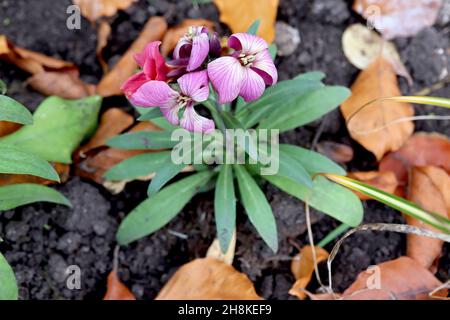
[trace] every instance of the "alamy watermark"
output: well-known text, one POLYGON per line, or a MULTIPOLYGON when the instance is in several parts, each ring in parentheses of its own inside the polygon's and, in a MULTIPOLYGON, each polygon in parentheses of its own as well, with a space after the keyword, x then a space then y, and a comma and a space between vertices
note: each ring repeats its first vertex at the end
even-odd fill
POLYGON ((69 30, 80 30, 81 28, 81 10, 79 6, 77 5, 71 5, 67 7, 66 12, 69 15, 66 20, 66 25, 69 30))

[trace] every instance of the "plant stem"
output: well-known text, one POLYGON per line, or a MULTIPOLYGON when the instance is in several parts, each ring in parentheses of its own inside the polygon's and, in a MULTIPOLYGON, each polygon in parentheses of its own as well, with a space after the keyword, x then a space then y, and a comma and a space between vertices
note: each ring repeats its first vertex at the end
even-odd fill
POLYGON ((333 230, 316 245, 323 248, 335 239, 340 235, 346 231, 350 228, 349 226, 345 224, 342 224, 333 230))

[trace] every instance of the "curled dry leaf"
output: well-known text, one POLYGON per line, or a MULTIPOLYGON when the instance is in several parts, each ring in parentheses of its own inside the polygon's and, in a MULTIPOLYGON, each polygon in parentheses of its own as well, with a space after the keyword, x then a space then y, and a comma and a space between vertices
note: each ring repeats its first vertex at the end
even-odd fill
POLYGON ((97 43, 96 52, 97 58, 101 66, 104 73, 108 72, 108 65, 105 61, 103 57, 103 51, 106 46, 107 46, 109 35, 110 37, 111 32, 111 28, 110 24, 106 21, 102 20, 99 25, 97 32, 97 43))
POLYGON ((442 4, 442 0, 354 0, 353 9, 365 18, 376 28, 381 32, 386 39, 392 39, 396 37, 406 37, 415 35, 424 28, 433 25, 437 19, 439 10, 442 4))
MULTIPOLYGON (((416 261, 408 257, 400 257, 400 258, 379 264, 375 267, 371 267, 366 271, 359 274, 356 280, 342 295, 342 299, 347 300, 427 300, 429 299, 429 293, 442 284, 431 272, 416 261)), ((447 292, 440 292, 437 296, 444 296, 447 292)))
POLYGON ((336 162, 341 163, 345 163, 349 162, 353 159, 354 153, 352 148, 346 145, 330 141, 322 141, 317 146, 317 151, 322 154, 326 156, 336 162))
MULTIPOLYGON (((445 170, 430 166, 425 167, 417 167, 412 170, 408 199, 413 202, 419 205, 424 209, 446 217, 450 217, 450 176, 445 170)), ((443 242, 440 240, 416 235, 412 234, 408 234, 407 241, 407 255, 417 261, 426 268, 430 269, 441 255, 443 242)), ((408 224, 415 226, 432 230, 436 232, 440 231, 420 221, 409 216, 405 216, 408 224)), ((435 267, 432 272, 437 271, 435 267)))
POLYGON ((9 122, 5 121, 0 121, 0 137, 2 137, 12 133, 18 130, 22 125, 18 123, 9 122))
POLYGON ((98 18, 103 17, 110 17, 116 14, 120 10, 124 10, 138 0, 73 0, 74 4, 79 6, 82 14, 85 17, 91 22, 94 23, 98 18))
POLYGON ((123 83, 131 76, 135 73, 138 67, 134 59, 134 55, 142 51, 149 42, 159 40, 162 38, 167 29, 167 24, 164 18, 158 17, 151 17, 145 25, 138 38, 133 42, 131 46, 127 51, 108 73, 101 80, 97 87, 97 93, 103 97, 107 97, 117 95, 121 95, 122 93, 120 89, 123 83))
POLYGON ((372 152, 378 160, 381 160, 384 154, 390 151, 394 151, 400 148, 413 132, 414 126, 413 121, 403 119, 413 116, 414 112, 412 105, 404 103, 399 103, 391 101, 376 101, 367 106, 368 103, 381 98, 401 95, 398 85, 396 75, 391 64, 381 57, 379 57, 366 69, 362 71, 351 88, 352 92, 352 96, 341 105, 341 110, 347 122, 347 126, 351 136, 368 150, 372 152))
POLYGON ((220 13, 220 21, 221 21, 229 26, 233 33, 242 32, 246 32, 255 21, 259 19, 260 23, 257 34, 263 38, 270 44, 275 38, 275 24, 279 0, 260 0, 256 1, 252 0, 214 0, 214 2, 218 8, 220 13))
POLYGON ((135 296, 132 293, 120 280, 117 274, 117 270, 112 270, 108 276, 107 285, 107 291, 103 299, 104 300, 136 300, 135 296))
MULTIPOLYGON (((393 172, 389 171, 384 172, 376 171, 371 171, 367 172, 353 172, 348 174, 348 177, 370 185, 389 193, 394 194, 398 186, 398 182, 396 176, 393 172)), ((358 192, 355 192, 361 200, 367 200, 372 199, 358 192)))
MULTIPOLYGON (((49 180, 44 179, 36 176, 27 175, 9 174, 0 174, 0 186, 15 184, 24 183, 31 183, 36 184, 49 185, 57 183, 57 182, 49 180)), ((65 183, 69 179, 70 175, 70 166, 66 164, 58 163, 52 163, 53 167, 58 174, 60 178, 60 183, 65 183)))
POLYGON ((253 284, 246 275, 235 270, 232 266, 214 258, 205 258, 201 259, 197 259, 182 266, 171 278, 162 289, 155 300, 262 300, 256 293, 253 284))
MULTIPOLYGON (((292 287, 289 291, 289 295, 290 294, 297 297, 302 300, 308 297, 304 290, 306 288, 310 281, 315 268, 314 263, 312 247, 310 245, 306 245, 306 246, 302 248, 300 253, 292 260, 291 266, 291 270, 296 280, 296 281, 292 287)), ((315 246, 316 256, 316 262, 319 263, 326 260, 328 258, 329 254, 325 249, 315 246)))
POLYGON ((161 48, 161 52, 164 56, 168 56, 172 52, 180 38, 184 36, 187 32, 190 26, 206 26, 211 32, 214 28, 214 24, 212 21, 204 19, 185 19, 182 23, 169 29, 165 34, 162 43, 161 48))
POLYGON ((384 157, 380 164, 380 171, 391 171, 395 173, 400 187, 401 187, 400 194, 404 195, 404 189, 408 183, 408 178, 411 171, 412 167, 427 166, 431 166, 440 167, 450 174, 450 141, 446 136, 435 133, 416 133, 408 139, 404 145, 400 149, 395 152, 391 153, 384 157))
POLYGON ((396 48, 394 43, 383 39, 374 31, 361 24, 353 24, 346 29, 342 37, 342 44, 344 53, 348 60, 356 67, 362 70, 366 69, 377 57, 381 56, 392 65, 397 74, 406 78, 410 84, 412 84, 412 80, 411 76, 404 65, 396 48))

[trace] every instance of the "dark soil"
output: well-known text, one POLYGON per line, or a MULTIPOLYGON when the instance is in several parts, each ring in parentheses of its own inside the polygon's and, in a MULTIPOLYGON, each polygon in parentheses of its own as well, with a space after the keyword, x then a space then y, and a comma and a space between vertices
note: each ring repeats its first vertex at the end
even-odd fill
MULTIPOLYGON (((73 177, 61 190, 75 204, 72 209, 46 204, 28 206, 0 214, 0 251, 4 252, 15 270, 20 287, 20 299, 101 299, 104 294, 107 274, 112 268, 113 251, 116 245, 114 235, 118 225, 125 215, 146 197, 146 183, 133 182, 119 195, 113 196, 100 186, 73 177), (82 273, 82 290, 68 290, 66 286, 66 268, 70 265, 80 266, 82 273)), ((212 193, 197 196, 165 229, 121 249, 119 259, 121 278, 139 299, 153 299, 162 286, 179 266, 195 258, 204 256, 215 235, 212 193)), ((281 79, 287 79, 306 71, 321 70, 327 73, 326 83, 350 86, 359 71, 348 63, 341 49, 341 35, 349 24, 363 20, 350 10, 351 1, 335 0, 281 0, 278 19, 299 30, 302 42, 292 55, 276 59, 281 79)), ((96 34, 94 27, 83 19, 81 30, 68 30, 65 23, 67 6, 71 4, 69 0, 52 1, 0 0, 0 33, 5 34, 17 45, 76 63, 80 68, 83 79, 95 84, 101 76, 101 69, 95 58, 96 34)), ((247 274, 255 282, 257 290, 264 298, 289 299, 288 291, 294 280, 289 270, 291 257, 297 253, 292 241, 300 245, 307 244, 304 204, 272 187, 265 191, 279 223, 280 251, 275 256, 257 236, 240 209, 237 250, 234 266, 247 274)), ((115 62, 137 35, 149 16, 164 15, 172 26, 187 17, 208 19, 218 21, 218 13, 213 4, 193 5, 191 0, 141 0, 134 6, 112 18, 113 32, 109 46, 105 53, 111 64, 115 62)), ((403 94, 412 93, 432 85, 449 65, 448 51, 449 45, 449 26, 442 23, 424 30, 415 37, 396 41, 401 55, 415 82, 412 89, 400 78, 403 94)), ((353 281, 358 273, 371 265, 395 258, 405 253, 405 237, 399 234, 382 232, 364 232, 353 236, 345 242, 333 265, 333 281, 336 290, 342 291, 353 281)), ((376 168, 375 158, 350 139, 340 114, 337 109, 322 120, 283 135, 283 141, 309 148, 321 126, 320 141, 329 140, 348 144, 355 150, 355 160, 348 165, 348 170, 366 170, 376 168)), ((34 110, 44 97, 25 86, 27 75, 13 66, 0 62, 0 77, 9 84, 9 94, 34 110)), ((365 222, 404 222, 399 213, 375 202, 366 202, 365 207, 365 222)), ((313 213, 313 230, 318 241, 339 224, 321 213, 313 213)), ((418 131, 439 132, 450 136, 449 121, 423 121, 416 124, 418 131)), ((450 275, 450 246, 446 244, 437 277, 446 281, 450 275)), ((442 109, 417 107, 417 114, 442 114, 448 112, 442 109)), ((433 95, 450 97, 448 86, 432 93, 433 95)), ((227 27, 217 24, 218 30, 225 32, 227 27)), ((312 283, 310 289, 317 288, 317 284, 312 283)))

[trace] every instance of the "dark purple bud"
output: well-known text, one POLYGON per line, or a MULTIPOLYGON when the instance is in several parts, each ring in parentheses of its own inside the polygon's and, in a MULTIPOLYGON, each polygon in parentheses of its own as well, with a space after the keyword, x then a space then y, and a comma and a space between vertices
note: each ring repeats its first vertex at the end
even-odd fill
POLYGON ((220 39, 218 36, 217 32, 214 32, 210 37, 209 43, 210 51, 210 53, 209 51, 211 57, 219 57, 221 54, 221 46, 220 39))

